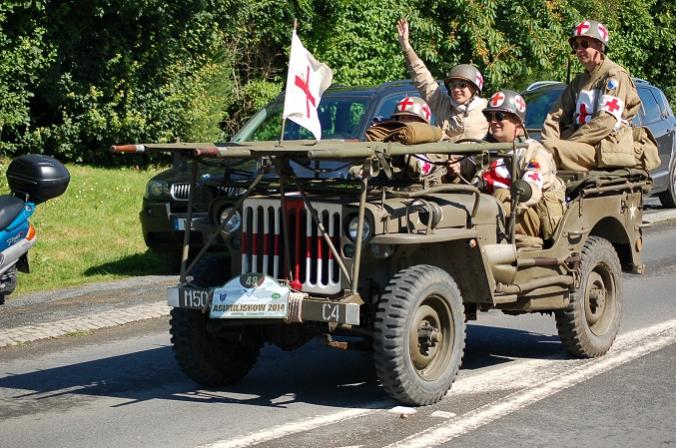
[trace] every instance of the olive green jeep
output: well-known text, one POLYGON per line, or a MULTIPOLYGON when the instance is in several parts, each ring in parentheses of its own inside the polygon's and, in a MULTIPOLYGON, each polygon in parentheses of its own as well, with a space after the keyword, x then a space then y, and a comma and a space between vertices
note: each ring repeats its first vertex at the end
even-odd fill
MULTIPOLYGON (((478 312, 497 308, 508 314, 553 313, 563 346, 575 357, 596 357, 608 352, 617 334, 622 314, 622 271, 641 273, 643 199, 652 184, 647 172, 635 170, 561 174, 567 181, 567 207, 551 238, 540 247, 519 247, 510 218, 505 216, 495 198, 472 185, 428 182, 399 175, 402 159, 426 152, 471 156, 483 164, 497 157, 508 157, 515 145, 490 143, 402 145, 398 143, 320 142, 313 145, 297 142, 216 145, 208 144, 125 145, 112 147, 117 152, 171 151, 200 163, 222 165, 225 174, 220 181, 223 191, 242 191, 237 197, 223 195, 212 200, 209 209, 210 240, 194 260, 188 263, 188 231, 179 285, 168 290, 173 348, 178 364, 191 379, 206 386, 222 386, 241 380, 253 366, 265 342, 293 351, 316 336, 335 348, 373 350, 377 375, 388 395, 404 404, 425 405, 439 401, 449 390, 460 367, 465 345, 466 321, 476 319, 478 312), (210 243, 217 240, 228 248, 225 253, 204 255, 210 243), (229 176, 227 172, 242 172, 243 167, 252 174, 246 178, 229 176), (347 176, 347 167, 357 165, 360 176, 347 176)), ((530 194, 518 180, 513 187, 512 210, 530 194)), ((197 181, 197 163, 193 164, 193 183, 197 181)), ((193 228, 188 214, 186 229, 193 228)))

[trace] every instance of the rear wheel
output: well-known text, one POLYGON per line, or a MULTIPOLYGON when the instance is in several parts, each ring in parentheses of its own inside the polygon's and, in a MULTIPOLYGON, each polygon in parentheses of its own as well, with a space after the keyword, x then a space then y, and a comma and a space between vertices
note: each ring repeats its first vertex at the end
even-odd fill
POLYGON ((566 309, 555 313, 557 328, 561 340, 568 352, 575 356, 588 358, 601 356, 609 350, 618 332, 622 317, 623 297, 620 262, 615 250, 609 241, 599 237, 591 236, 584 245, 581 256, 580 271, 580 284, 578 289, 572 293, 570 303, 566 309))
POLYGON ((466 330, 462 300, 457 285, 449 274, 439 268, 427 265, 418 265, 400 271, 390 282, 380 300, 376 314, 374 338, 374 355, 377 374, 386 392, 395 399, 405 404, 416 405, 429 405, 441 400, 451 386, 460 367, 464 350, 466 330))
MULTIPOLYGON (((259 354, 262 343, 260 338, 254 333, 247 333, 245 328, 234 327, 225 335, 212 334, 207 327, 209 320, 208 315, 198 310, 175 308, 171 310, 170 331, 174 354, 179 366, 190 379, 206 386, 221 386, 235 383, 245 376, 254 365, 259 354)), ((222 285, 228 278, 230 274, 226 257, 222 256, 208 256, 201 259, 191 273, 194 285, 200 287, 210 287, 222 285)))

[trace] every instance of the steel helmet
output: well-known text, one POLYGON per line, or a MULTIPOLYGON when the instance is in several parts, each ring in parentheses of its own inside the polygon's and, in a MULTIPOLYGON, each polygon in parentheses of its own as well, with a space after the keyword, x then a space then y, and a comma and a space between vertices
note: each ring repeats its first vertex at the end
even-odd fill
POLYGON ((487 107, 482 110, 485 116, 487 112, 496 111, 500 111, 512 114, 518 117, 522 124, 525 122, 526 110, 526 102, 520 94, 511 90, 504 89, 496 92, 489 100, 487 107))
POLYGON ((397 103, 393 116, 394 117, 404 115, 413 116, 421 119, 426 123, 430 123, 432 113, 430 108, 426 101, 418 97, 407 96, 397 103))
POLYGON ((452 68, 450 72, 447 73, 444 83, 450 91, 450 84, 451 80, 456 79, 464 80, 470 82, 477 90, 477 95, 481 94, 484 82, 482 74, 474 65, 468 64, 461 64, 452 68))
POLYGON ((573 27, 571 36, 568 41, 571 47, 575 38, 585 36, 594 39, 600 42, 604 45, 606 51, 609 47, 609 33, 606 27, 600 22, 592 20, 584 20, 573 27))

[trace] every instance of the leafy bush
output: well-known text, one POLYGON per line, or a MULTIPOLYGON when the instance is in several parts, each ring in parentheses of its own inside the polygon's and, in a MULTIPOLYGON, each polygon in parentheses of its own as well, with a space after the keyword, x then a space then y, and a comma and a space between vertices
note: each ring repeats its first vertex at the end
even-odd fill
POLYGON ((611 58, 627 67, 632 74, 657 84, 676 104, 676 4, 657 0, 623 0, 601 3, 584 0, 411 0, 405 4, 395 0, 353 0, 280 2, 272 0, 190 0, 179 2, 148 0, 129 2, 118 0, 37 0, 25 2, 10 1, 0 3, 0 156, 34 151, 48 153, 70 161, 110 164, 147 162, 149 158, 115 158, 106 151, 111 143, 184 140, 222 140, 230 137, 252 113, 281 92, 285 78, 293 18, 299 21, 298 31, 306 47, 334 70, 334 82, 351 85, 367 85, 408 77, 398 44, 395 23, 399 17, 409 17, 413 46, 435 76, 442 77, 455 63, 475 62, 485 75, 487 94, 501 87, 521 88, 538 79, 566 79, 569 63, 573 73, 581 70, 566 44, 572 24, 585 17, 600 19, 611 30, 611 58))

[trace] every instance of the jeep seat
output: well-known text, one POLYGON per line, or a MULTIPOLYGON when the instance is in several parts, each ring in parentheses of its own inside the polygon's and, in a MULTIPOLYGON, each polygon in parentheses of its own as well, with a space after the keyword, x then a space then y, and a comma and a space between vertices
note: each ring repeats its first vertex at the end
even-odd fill
POLYGON ((563 170, 556 173, 566 183, 566 195, 567 201, 571 201, 578 197, 581 191, 591 188, 595 188, 616 186, 619 188, 635 183, 641 183, 651 180, 649 175, 645 170, 627 168, 610 171, 595 170, 584 172, 563 170))

